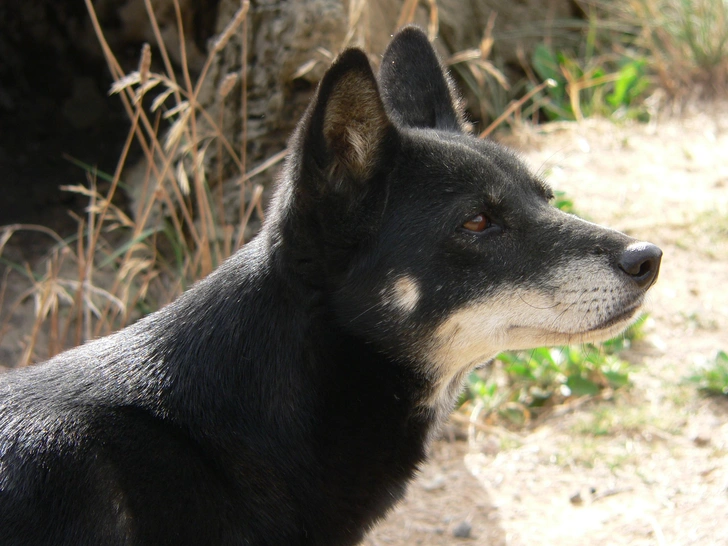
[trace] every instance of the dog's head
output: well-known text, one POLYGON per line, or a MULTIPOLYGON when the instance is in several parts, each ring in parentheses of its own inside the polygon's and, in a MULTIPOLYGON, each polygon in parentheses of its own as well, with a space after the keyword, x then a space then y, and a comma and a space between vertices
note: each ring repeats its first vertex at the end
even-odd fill
POLYGON ((452 390, 464 373, 504 350, 601 340, 617 334, 633 320, 658 272, 661 254, 658 248, 559 211, 550 204, 551 189, 529 171, 513 153, 496 144, 470 136, 464 130, 453 87, 424 33, 410 26, 396 35, 384 55, 377 81, 363 52, 354 49, 342 53, 326 74, 293 140, 287 173, 274 205, 289 273, 321 296, 317 299, 340 328, 400 360, 417 367, 433 382, 433 400, 452 390))

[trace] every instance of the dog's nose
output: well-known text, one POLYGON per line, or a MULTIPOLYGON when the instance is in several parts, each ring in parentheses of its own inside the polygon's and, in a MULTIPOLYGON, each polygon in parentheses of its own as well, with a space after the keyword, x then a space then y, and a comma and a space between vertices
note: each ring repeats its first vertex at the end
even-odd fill
POLYGON ((661 249, 654 245, 649 243, 637 243, 631 245, 625 249, 618 262, 619 267, 641 288, 648 289, 655 281, 659 271, 662 253, 661 249))

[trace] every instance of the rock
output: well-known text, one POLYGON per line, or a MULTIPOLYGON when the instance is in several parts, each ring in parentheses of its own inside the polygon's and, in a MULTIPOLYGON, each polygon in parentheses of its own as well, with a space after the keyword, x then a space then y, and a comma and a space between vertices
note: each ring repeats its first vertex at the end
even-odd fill
POLYGON ((696 446, 701 447, 705 447, 711 444, 711 437, 709 433, 703 431, 698 434, 693 438, 693 442, 696 446))
POLYGON ((572 494, 569 498, 570 503, 574 505, 582 505, 584 501, 583 499, 580 491, 575 492, 577 493, 572 494))
POLYGON ((471 538, 472 527, 470 523, 466 521, 463 521, 454 528, 452 533, 454 537, 459 538, 471 538))

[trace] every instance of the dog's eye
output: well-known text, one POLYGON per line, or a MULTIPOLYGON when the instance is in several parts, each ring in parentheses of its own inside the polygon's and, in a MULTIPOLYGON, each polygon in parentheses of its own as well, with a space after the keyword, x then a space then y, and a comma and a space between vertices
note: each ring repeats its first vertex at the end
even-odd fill
POLYGON ((487 229, 493 225, 489 218, 485 214, 479 213, 471 218, 466 222, 462 226, 462 228, 470 232, 479 233, 483 232, 487 229))

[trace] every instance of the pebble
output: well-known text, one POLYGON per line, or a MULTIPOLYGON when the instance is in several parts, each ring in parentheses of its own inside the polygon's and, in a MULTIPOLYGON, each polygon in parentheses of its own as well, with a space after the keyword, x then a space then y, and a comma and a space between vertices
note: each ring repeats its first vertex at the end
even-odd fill
POLYGON ((454 537, 459 538, 470 538, 472 529, 472 527, 470 523, 466 521, 463 521, 454 528, 452 533, 454 537))

